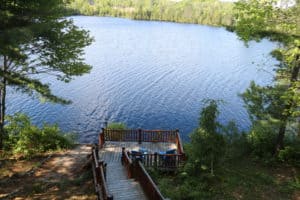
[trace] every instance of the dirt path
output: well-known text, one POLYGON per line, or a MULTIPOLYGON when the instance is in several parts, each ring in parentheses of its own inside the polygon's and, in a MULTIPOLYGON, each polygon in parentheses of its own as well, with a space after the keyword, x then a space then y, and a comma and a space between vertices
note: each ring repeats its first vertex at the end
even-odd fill
POLYGON ((87 145, 78 145, 73 149, 69 150, 47 155, 45 157, 32 161, 34 163, 18 161, 11 164, 9 171, 13 172, 7 176, 0 179, 0 199, 14 199, 18 200, 25 199, 90 199, 95 199, 92 175, 90 170, 83 170, 83 167, 86 163, 88 154, 91 152, 91 147, 87 145), (33 167, 33 170, 28 171, 29 165, 33 167), (44 162, 40 164, 43 160, 44 162))

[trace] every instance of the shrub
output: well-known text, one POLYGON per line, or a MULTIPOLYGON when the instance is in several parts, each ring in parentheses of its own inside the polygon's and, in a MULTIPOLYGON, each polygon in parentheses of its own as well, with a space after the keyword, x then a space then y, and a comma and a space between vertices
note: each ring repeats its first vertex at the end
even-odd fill
POLYGON ((126 124, 119 122, 114 122, 109 124, 108 123, 107 129, 112 129, 123 130, 127 129, 127 128, 126 124))
POLYGON ((272 157, 272 153, 275 145, 276 137, 276 127, 275 127, 266 121, 257 121, 252 127, 249 134, 248 135, 248 140, 251 146, 252 152, 255 156, 267 158, 271 158, 272 157))
POLYGON ((7 138, 5 142, 5 146, 6 150, 10 150, 14 153, 22 154, 27 157, 30 157, 38 153, 47 152, 45 151, 62 149, 71 147, 75 141, 70 136, 61 132, 57 125, 49 125, 45 124, 40 128, 31 124, 29 117, 23 114, 18 113, 13 116, 9 116, 7 119, 8 124, 4 127, 7 133, 7 138))
POLYGON ((294 165, 299 166, 300 166, 300 148, 299 143, 298 145, 288 146, 287 145, 284 149, 280 150, 278 156, 279 160, 284 161, 282 162, 287 162, 294 165))
POLYGON ((210 168, 211 175, 215 174, 214 173, 214 168, 218 165, 224 154, 225 141, 223 135, 220 134, 219 129, 220 125, 217 121, 217 117, 219 113, 217 103, 217 101, 213 100, 209 100, 207 105, 201 112, 199 123, 199 127, 190 135, 191 139, 190 147, 188 148, 189 162, 192 162, 190 166, 194 166, 196 174, 198 174, 197 170, 203 168, 210 168))
POLYGON ((244 133, 239 131, 235 123, 236 122, 230 121, 227 125, 222 127, 224 135, 224 138, 226 142, 226 150, 225 155, 226 159, 237 159, 250 153, 251 149, 250 145, 247 139, 247 134, 244 133))

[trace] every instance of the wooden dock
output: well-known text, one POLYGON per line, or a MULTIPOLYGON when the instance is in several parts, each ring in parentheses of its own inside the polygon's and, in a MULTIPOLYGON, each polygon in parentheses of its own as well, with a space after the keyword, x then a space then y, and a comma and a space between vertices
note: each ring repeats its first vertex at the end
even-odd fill
POLYGON ((93 151, 94 162, 93 163, 93 169, 95 188, 99 199, 102 200, 153 200, 164 200, 164 198, 144 167, 144 165, 148 167, 162 168, 175 169, 174 167, 178 167, 184 157, 184 155, 178 131, 153 131, 127 130, 123 131, 119 130, 103 130, 99 137, 99 148, 95 148, 93 151), (145 151, 141 156, 140 159, 135 159, 133 152, 140 152, 145 151), (170 162, 162 162, 160 161, 166 158, 172 158, 173 162, 171 167, 170 162), (174 149, 174 154, 165 154, 161 155, 161 152, 166 152, 171 149, 174 149))

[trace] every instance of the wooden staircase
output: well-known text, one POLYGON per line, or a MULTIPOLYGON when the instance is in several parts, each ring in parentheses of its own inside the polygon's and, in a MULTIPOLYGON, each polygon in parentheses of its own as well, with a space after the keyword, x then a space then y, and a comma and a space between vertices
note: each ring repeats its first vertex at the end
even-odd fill
POLYGON ((119 200, 147 200, 147 199, 139 183, 133 179, 128 179, 127 176, 125 168, 121 165, 121 161, 117 162, 112 162, 107 164, 106 179, 109 192, 113 195, 114 199, 119 200))
POLYGON ((121 163, 122 145, 126 146, 125 144, 113 143, 107 143, 99 152, 99 159, 104 161, 107 164, 106 169, 106 178, 107 188, 109 192, 113 197, 114 200, 148 200, 143 190, 138 182, 133 179, 128 178, 126 169, 121 163))
POLYGON ((140 129, 136 130, 124 130, 102 129, 102 131, 99 135, 99 144, 93 148, 93 165, 92 163, 95 189, 98 199, 99 200, 168 200, 162 194, 157 186, 147 171, 145 167, 152 167, 161 170, 173 171, 182 166, 185 156, 178 130, 144 130, 140 129), (135 152, 141 153, 137 156, 135 152), (171 149, 173 153, 169 153, 171 149))

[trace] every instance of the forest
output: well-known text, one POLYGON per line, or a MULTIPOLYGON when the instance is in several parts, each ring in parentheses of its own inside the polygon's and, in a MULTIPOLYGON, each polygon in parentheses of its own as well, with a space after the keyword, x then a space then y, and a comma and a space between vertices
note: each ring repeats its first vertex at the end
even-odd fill
POLYGON ((141 20, 151 20, 168 21, 184 23, 206 24, 216 26, 230 26, 233 22, 233 14, 232 16, 233 3, 227 2, 221 2, 217 0, 184 0, 180 1, 160 0, 118 0, 114 1, 106 0, 92 0, 88 1, 84 0, 75 0, 70 2, 69 8, 70 8, 72 14, 78 14, 89 15, 104 16, 123 17, 141 20))

